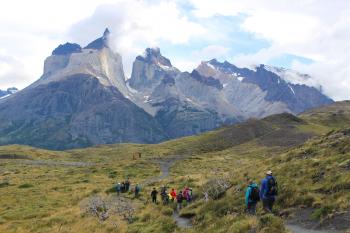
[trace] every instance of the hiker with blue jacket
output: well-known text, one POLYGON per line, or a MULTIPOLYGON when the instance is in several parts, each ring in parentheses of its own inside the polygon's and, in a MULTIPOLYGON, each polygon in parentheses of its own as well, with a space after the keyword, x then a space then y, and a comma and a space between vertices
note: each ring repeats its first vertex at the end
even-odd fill
POLYGON ((260 197, 259 188, 257 184, 251 180, 250 179, 246 192, 245 197, 245 201, 248 213, 254 215, 256 214, 256 206, 259 201, 260 201, 260 197))
POLYGON ((263 205, 264 210, 268 212, 272 212, 272 210, 277 194, 278 196, 278 191, 277 182, 275 178, 274 176, 273 178, 272 171, 270 170, 266 172, 266 177, 262 180, 260 194, 260 198, 262 199, 263 205))
POLYGON ((119 183, 117 183, 116 187, 116 191, 119 197, 121 190, 121 184, 119 183))

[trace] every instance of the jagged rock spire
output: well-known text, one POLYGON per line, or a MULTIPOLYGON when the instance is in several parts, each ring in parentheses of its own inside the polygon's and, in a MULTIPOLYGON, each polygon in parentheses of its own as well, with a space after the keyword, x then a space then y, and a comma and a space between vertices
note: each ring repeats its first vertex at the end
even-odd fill
POLYGON ((109 27, 107 27, 104 32, 103 34, 103 38, 107 39, 108 38, 110 34, 110 30, 107 28, 109 27))
POLYGON ((106 28, 103 34, 103 36, 99 38, 88 44, 85 48, 90 49, 101 49, 105 47, 109 47, 109 38, 110 32, 108 28, 106 28))

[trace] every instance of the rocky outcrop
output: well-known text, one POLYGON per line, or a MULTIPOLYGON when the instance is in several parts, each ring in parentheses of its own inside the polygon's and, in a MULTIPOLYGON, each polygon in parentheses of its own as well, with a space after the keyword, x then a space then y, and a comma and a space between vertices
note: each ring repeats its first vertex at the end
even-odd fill
POLYGON ((170 76, 175 77, 180 71, 171 65, 170 60, 162 56, 159 48, 147 48, 142 56, 137 56, 133 64, 132 74, 130 79, 128 82, 131 87, 137 90, 146 91, 150 91, 160 84, 160 83, 165 76, 170 76))
POLYGON ((8 88, 7 90, 0 90, 0 99, 3 98, 9 97, 11 95, 17 92, 18 90, 18 89, 14 87, 10 87, 12 88, 8 88))
POLYGON ((82 50, 81 46, 75 43, 68 43, 67 41, 67 43, 59 45, 56 49, 53 50, 52 55, 66 55, 74 53, 78 53, 82 51, 82 50))

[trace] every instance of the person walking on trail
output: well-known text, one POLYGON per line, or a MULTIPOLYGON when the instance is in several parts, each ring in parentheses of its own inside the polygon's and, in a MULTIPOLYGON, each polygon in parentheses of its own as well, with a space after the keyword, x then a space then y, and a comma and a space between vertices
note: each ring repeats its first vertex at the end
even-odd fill
POLYGON ((172 203, 173 202, 174 202, 175 198, 176 200, 177 193, 176 195, 176 191, 173 187, 170 193, 172 203))
POLYGON ((131 184, 129 180, 129 178, 127 178, 127 180, 125 182, 125 192, 128 192, 131 184))
POLYGON ((277 182, 275 178, 274 176, 273 178, 272 171, 270 170, 266 172, 266 177, 262 180, 260 194, 260 199, 261 197, 263 203, 263 207, 266 212, 272 212, 273 207, 277 194, 278 196, 278 191, 277 182))
POLYGON ((167 190, 166 186, 165 185, 161 187, 161 192, 160 190, 161 194, 161 195, 165 194, 167 190))
POLYGON ((157 192, 156 188, 153 188, 152 192, 151 193, 152 202, 155 203, 157 203, 157 198, 158 190, 157 192))
POLYGON ((162 200, 162 201, 164 205, 168 204, 169 201, 168 196, 167 190, 166 186, 162 186, 161 189, 161 193, 160 193, 162 200))
POLYGON ((141 190, 141 188, 139 184, 136 184, 134 191, 135 197, 136 199, 138 197, 141 190))
POLYGON ((182 191, 180 191, 177 196, 176 198, 177 200, 177 211, 180 211, 182 207, 182 203, 184 198, 183 197, 182 191))
POLYGON ((183 191, 183 198, 186 202, 186 205, 189 204, 190 200, 190 198, 189 194, 190 196, 189 191, 190 191, 188 187, 185 187, 183 191))
POLYGON ((190 188, 188 193, 189 195, 189 201, 190 203, 193 199, 193 192, 192 188, 190 188))
POLYGON ((251 180, 250 179, 246 192, 245 196, 245 200, 247 211, 250 214, 255 215, 256 213, 256 206, 257 204, 260 200, 260 194, 258 185, 251 180))
POLYGON ((117 195, 119 196, 121 191, 121 184, 119 183, 117 183, 116 188, 117 195))
POLYGON ((185 191, 186 195, 184 195, 185 198, 188 205, 191 201, 192 197, 192 189, 191 189, 188 187, 186 187, 185 191))
POLYGON ((121 192, 124 193, 125 191, 125 183, 123 181, 121 184, 121 192))

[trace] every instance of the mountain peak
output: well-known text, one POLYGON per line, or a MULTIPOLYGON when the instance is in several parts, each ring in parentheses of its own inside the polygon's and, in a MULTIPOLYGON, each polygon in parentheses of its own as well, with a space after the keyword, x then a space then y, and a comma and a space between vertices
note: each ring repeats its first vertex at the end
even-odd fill
POLYGON ((102 37, 99 38, 93 41, 87 45, 84 49, 95 49, 99 50, 106 47, 109 48, 109 40, 110 32, 108 28, 106 28, 102 36, 102 37))
POLYGON ((160 49, 159 47, 149 47, 151 48, 146 48, 145 52, 148 54, 155 56, 161 56, 160 49))
POLYGON ((80 45, 75 43, 70 43, 68 42, 64 44, 61 44, 56 48, 53 50, 52 55, 67 55, 73 53, 77 53, 81 52, 82 49, 80 45))
POLYGON ((108 38, 110 34, 110 30, 107 28, 106 28, 103 34, 103 38, 108 38))
POLYGON ((156 47, 152 47, 154 48, 146 48, 143 55, 136 58, 139 60, 141 60, 150 64, 154 64, 165 67, 172 67, 172 65, 169 59, 168 59, 161 55, 160 48, 156 47))

